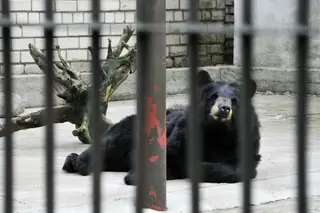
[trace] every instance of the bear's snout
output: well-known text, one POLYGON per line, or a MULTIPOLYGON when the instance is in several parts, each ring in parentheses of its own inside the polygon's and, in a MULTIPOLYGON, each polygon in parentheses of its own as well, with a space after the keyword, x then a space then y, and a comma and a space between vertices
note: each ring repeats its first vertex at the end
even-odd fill
POLYGON ((232 112, 231 101, 229 98, 221 97, 221 96, 217 98, 215 103, 211 109, 210 115, 214 118, 213 119, 221 121, 228 121, 230 120, 232 116, 232 112))

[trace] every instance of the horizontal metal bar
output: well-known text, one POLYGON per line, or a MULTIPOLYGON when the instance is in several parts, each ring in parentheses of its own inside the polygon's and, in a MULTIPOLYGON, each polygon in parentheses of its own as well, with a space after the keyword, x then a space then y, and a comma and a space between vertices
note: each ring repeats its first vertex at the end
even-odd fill
MULTIPOLYGON (((163 28, 169 27, 170 31, 174 32, 187 33, 212 34, 212 33, 217 34, 234 33, 235 35, 248 34, 253 34, 256 36, 261 35, 265 36, 270 35, 292 35, 297 34, 314 36, 320 33, 320 27, 308 27, 303 25, 283 26, 261 26, 261 27, 246 25, 245 24, 234 27, 235 26, 228 26, 216 23, 207 24, 199 23, 190 23, 184 22, 182 23, 151 24, 143 23, 129 23, 126 25, 131 25, 133 28, 142 32, 150 32, 161 33, 163 28)), ((21 27, 25 26, 36 27, 44 27, 48 28, 65 26, 79 28, 88 27, 92 29, 97 28, 102 28, 111 26, 107 23, 96 22, 90 23, 75 23, 65 24, 48 22, 34 23, 11 23, 5 19, 0 20, 0 26, 16 26, 21 27)), ((112 24, 113 29, 117 30, 122 29, 124 24, 112 24)))

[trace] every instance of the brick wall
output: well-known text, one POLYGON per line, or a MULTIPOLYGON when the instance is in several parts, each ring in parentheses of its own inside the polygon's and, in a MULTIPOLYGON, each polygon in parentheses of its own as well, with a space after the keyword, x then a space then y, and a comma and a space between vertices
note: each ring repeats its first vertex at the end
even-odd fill
MULTIPOLYGON (((167 0, 167 9, 166 13, 167 27, 167 35, 166 39, 167 43, 167 67, 182 67, 188 65, 187 54, 187 36, 177 32, 174 28, 174 23, 187 21, 188 15, 188 0, 167 0)), ((106 58, 107 38, 110 38, 115 45, 118 40, 121 33, 126 24, 133 24, 135 21, 135 7, 136 2, 133 0, 109 0, 105 1, 101 1, 101 21, 108 23, 102 29, 101 36, 101 59, 106 58)), ((31 74, 42 73, 35 64, 28 51, 28 43, 32 43, 44 49, 43 27, 39 26, 16 26, 12 28, 12 56, 13 64, 12 68, 14 74, 31 74)), ((90 55, 86 48, 90 45, 90 29, 85 26, 67 26, 63 25, 56 28, 54 43, 60 45, 63 50, 62 54, 73 66, 77 66, 84 71, 89 69, 88 59, 90 61, 90 55)), ((55 22, 64 24, 77 23, 91 23, 91 18, 90 10, 91 6, 91 1, 87 0, 54 0, 54 18, 55 22)), ((201 43, 199 47, 200 61, 201 65, 212 65, 225 63, 228 56, 226 53, 233 47, 230 44, 230 39, 225 36, 208 34, 201 36, 201 43)), ((13 23, 19 24, 28 23, 37 24, 44 21, 45 14, 43 0, 11 0, 11 19, 13 23)), ((225 24, 230 22, 229 14, 231 10, 229 4, 225 5, 229 0, 199 0, 199 17, 202 23, 218 23, 225 24)), ((0 75, 3 71, 2 64, 2 54, 0 56, 0 75)), ((133 45, 135 41, 135 35, 130 40, 129 45, 133 45)), ((0 52, 2 53, 2 43, 0 45, 0 52)), ((57 55, 55 52, 55 58, 57 61, 57 55)))
MULTIPOLYGON (((225 40, 225 44, 224 63, 229 64, 233 64, 233 33, 229 33, 231 34, 226 34, 225 40)), ((229 26, 233 26, 234 22, 234 0, 225 0, 225 25, 229 26)))

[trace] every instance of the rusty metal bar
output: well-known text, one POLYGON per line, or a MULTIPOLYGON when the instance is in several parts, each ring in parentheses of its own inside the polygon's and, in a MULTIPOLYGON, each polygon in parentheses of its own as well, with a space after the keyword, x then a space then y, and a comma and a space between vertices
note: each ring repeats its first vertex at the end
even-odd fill
MULTIPOLYGON (((3 49, 4 71, 4 78, 2 83, 4 87, 5 117, 5 165, 4 170, 5 178, 4 185, 5 191, 4 212, 9 213, 13 213, 13 155, 12 157, 13 151, 12 128, 11 120, 12 114, 12 87, 11 64, 11 29, 10 25, 6 25, 2 27, 3 36, 2 40, 3 44, 3 49)), ((10 7, 9 0, 2 0, 2 15, 3 19, 10 20, 10 7)))
MULTIPOLYGON (((137 174, 136 201, 136 206, 135 213, 142 213, 144 205, 145 200, 146 188, 146 177, 147 173, 146 169, 147 165, 146 158, 147 142, 147 137, 144 130, 146 125, 146 109, 145 100, 147 96, 147 83, 149 78, 148 66, 149 68, 148 48, 150 41, 150 34, 146 32, 142 32, 138 30, 136 38, 137 40, 137 81, 137 119, 136 124, 137 130, 136 132, 137 134, 134 141, 135 147, 136 157, 134 166, 137 174)), ((136 7, 137 21, 143 22, 147 21, 146 4, 147 2, 143 0, 136 0, 136 7)))
POLYGON ((92 160, 93 176, 93 213, 101 213, 101 179, 100 175, 102 164, 102 155, 100 147, 100 128, 101 122, 100 118, 101 114, 100 103, 99 105, 100 99, 99 90, 101 73, 99 72, 100 68, 100 52, 99 48, 100 30, 100 25, 98 24, 100 20, 100 0, 92 0, 92 20, 93 22, 91 40, 92 38, 92 48, 93 46, 92 55, 92 86, 90 95, 92 111, 92 123, 89 125, 92 125, 93 134, 92 138, 93 138, 92 160))
MULTIPOLYGON (((306 95, 307 87, 306 83, 308 79, 307 67, 308 59, 308 51, 309 39, 308 35, 304 34, 304 35, 298 33, 296 37, 297 53, 296 52, 297 62, 297 66, 298 68, 296 77, 297 79, 297 97, 296 101, 297 111, 298 117, 297 115, 296 126, 297 130, 296 133, 297 143, 296 147, 297 161, 297 170, 298 174, 297 181, 298 187, 297 191, 298 213, 307 213, 306 185, 306 169, 307 165, 306 160, 307 129, 307 120, 306 116, 307 110, 307 99, 306 95)), ((305 27, 305 29, 308 29, 309 10, 309 0, 298 0, 297 5, 298 10, 296 18, 297 18, 296 22, 300 25, 305 27)))
MULTIPOLYGON (((201 170, 200 164, 202 145, 202 135, 200 131, 200 120, 197 114, 198 99, 196 93, 197 93, 196 78, 197 69, 198 65, 198 50, 197 43, 198 45, 199 36, 198 32, 193 32, 188 35, 188 54, 190 63, 189 80, 189 104, 190 108, 188 116, 189 116, 188 129, 188 144, 187 149, 188 163, 186 166, 190 177, 192 193, 191 196, 192 209, 192 213, 200 213, 200 208, 199 204, 200 200, 199 186, 201 170)), ((198 23, 197 19, 198 7, 197 0, 189 0, 189 23, 198 23)))
MULTIPOLYGON (((46 58, 46 75, 45 79, 46 83, 45 86, 45 90, 46 98, 45 96, 46 112, 46 120, 47 124, 45 130, 46 143, 45 144, 45 155, 46 163, 45 161, 46 174, 45 178, 46 202, 46 213, 54 213, 54 169, 53 171, 54 165, 54 140, 53 121, 54 117, 53 110, 53 80, 54 76, 53 69, 53 34, 54 32, 53 25, 47 25, 44 29, 45 42, 45 46, 47 51, 46 58)), ((53 4, 52 0, 44 0, 46 11, 46 20, 49 24, 53 22, 53 4)))
MULTIPOLYGON (((166 210, 166 116, 166 66, 165 62, 166 58, 166 31, 164 26, 158 33, 137 31, 137 48, 138 52, 137 59, 137 67, 138 71, 137 78, 137 129, 137 136, 135 137, 136 153, 136 157, 137 161, 135 167, 137 174, 136 209, 136 213, 141 213, 143 208, 148 208, 161 211, 166 210)), ((165 1, 159 0, 151 0, 149 1, 137 0, 137 20, 143 23, 147 22, 151 24, 165 24, 165 1)))
MULTIPOLYGON (((198 32, 200 34, 221 34, 232 33, 239 34, 243 33, 252 34, 256 36, 261 35, 265 36, 274 35, 294 35, 298 33, 305 35, 310 35, 315 36, 320 34, 320 28, 316 26, 312 27, 307 32, 304 27, 300 25, 288 26, 252 26, 244 25, 235 27, 222 25, 218 23, 199 23, 195 24, 183 22, 178 23, 170 23, 170 28, 175 31, 178 31, 182 33, 198 32)), ((160 32, 161 28, 167 26, 164 24, 144 24, 137 22, 134 24, 137 30, 148 32, 160 32)), ((93 23, 52 23, 57 27, 71 27, 75 29, 79 29, 85 27, 91 28, 93 23)), ((45 26, 53 24, 51 23, 44 22, 38 23, 26 23, 20 22, 18 23, 13 23, 9 24, 13 27, 28 26, 45 26)), ((122 30, 123 26, 121 23, 117 24, 113 24, 113 30, 122 30)), ((7 25, 7 19, 0 19, 0 26, 7 25)), ((98 24, 102 27, 109 27, 111 23, 105 23, 101 22, 98 24)), ((34 38, 29 36, 24 36, 24 38, 34 38)))
MULTIPOLYGON (((241 173, 243 180, 242 199, 243 213, 251 213, 251 187, 250 170, 252 162, 253 151, 252 140, 250 132, 251 132, 252 114, 250 108, 251 100, 249 96, 251 73, 252 51, 252 34, 245 34, 245 33, 241 35, 242 45, 242 68, 243 82, 240 97, 241 101, 240 102, 240 121, 239 132, 240 144, 241 173)), ((242 11, 243 15, 242 17, 242 21, 244 25, 252 25, 252 0, 242 0, 242 11)))

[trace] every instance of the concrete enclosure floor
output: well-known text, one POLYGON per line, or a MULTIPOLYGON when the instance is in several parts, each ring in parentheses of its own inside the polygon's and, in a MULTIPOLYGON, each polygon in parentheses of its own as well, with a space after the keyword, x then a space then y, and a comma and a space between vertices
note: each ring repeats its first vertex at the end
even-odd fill
MULTIPOLYGON (((297 157, 295 153, 296 144, 295 107, 295 96, 287 95, 256 95, 254 103, 261 118, 262 126, 262 161, 259 167, 259 173, 257 179, 253 181, 253 198, 252 203, 257 212, 280 213, 293 213, 296 208, 295 201, 297 185, 296 180, 296 161, 297 157)), ((32 213, 45 212, 45 179, 44 128, 38 128, 14 133, 14 213, 32 213)), ((74 126, 68 123, 55 125, 55 203, 55 212, 60 213, 68 212, 87 213, 91 211, 92 196, 92 176, 85 177, 62 173, 61 168, 66 156, 71 152, 81 152, 89 146, 82 144, 71 134, 74 126)), ((309 202, 311 212, 319 212, 320 180, 320 137, 317 133, 320 128, 320 98, 311 96, 309 104, 308 159, 308 196, 313 200, 309 202)), ((130 213, 134 212, 134 187, 124 185, 123 180, 125 173, 109 173, 103 172, 101 177, 102 195, 102 204, 103 212, 116 213, 114 212, 130 213)), ((216 184, 202 183, 200 187, 201 197, 201 212, 222 212, 229 213, 240 212, 241 198, 241 184, 216 184)), ((190 198, 191 192, 188 180, 167 181, 167 200, 168 212, 190 212, 190 198)), ((110 103, 107 117, 116 122, 127 115, 135 112, 135 101, 119 101, 110 103)), ((1 137, 0 142, 1 167, 0 178, 0 209, 3 209, 3 203, 5 199, 4 190, 4 141, 1 137)), ((167 106, 178 103, 187 103, 187 96, 182 95, 167 98, 167 106)), ((26 112, 36 110, 29 108, 26 112)), ((154 212, 149 209, 144 212, 154 212)))

